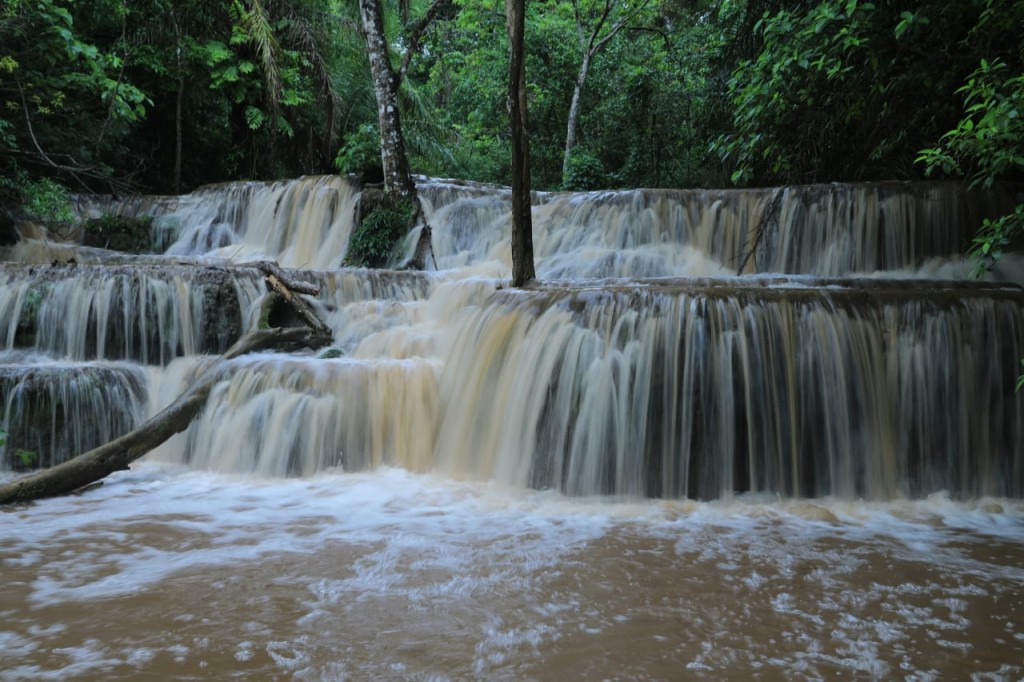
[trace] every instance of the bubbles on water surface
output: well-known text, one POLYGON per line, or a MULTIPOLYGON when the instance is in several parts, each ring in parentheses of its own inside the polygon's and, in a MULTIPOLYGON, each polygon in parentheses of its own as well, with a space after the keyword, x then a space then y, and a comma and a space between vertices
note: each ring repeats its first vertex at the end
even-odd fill
POLYGON ((831 501, 624 502, 449 481, 392 469, 291 480, 215 475, 147 464, 84 496, 6 512, 0 542, 6 581, 0 592, 8 678, 128 678, 144 672, 175 676, 196 674, 368 679, 573 679, 628 675, 674 680, 681 670, 715 679, 748 679, 752 675, 814 677, 838 675, 945 677, 971 673, 1019 676, 1024 643, 1013 614, 1024 608, 1019 586, 1024 580, 1024 509, 1011 500, 964 504, 947 500, 882 503, 831 501))

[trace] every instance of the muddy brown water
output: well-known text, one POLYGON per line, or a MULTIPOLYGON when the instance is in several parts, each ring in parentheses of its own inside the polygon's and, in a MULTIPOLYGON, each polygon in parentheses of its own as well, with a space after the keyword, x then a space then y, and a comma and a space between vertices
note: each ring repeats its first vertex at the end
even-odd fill
POLYGON ((347 680, 1020 679, 1024 668, 1024 503, 1005 500, 955 503, 941 497, 915 502, 774 501, 745 498, 708 503, 580 499, 384 470, 359 475, 332 473, 304 480, 252 479, 145 465, 82 497, 48 501, 0 514, 0 680, 73 679, 266 679, 347 680))

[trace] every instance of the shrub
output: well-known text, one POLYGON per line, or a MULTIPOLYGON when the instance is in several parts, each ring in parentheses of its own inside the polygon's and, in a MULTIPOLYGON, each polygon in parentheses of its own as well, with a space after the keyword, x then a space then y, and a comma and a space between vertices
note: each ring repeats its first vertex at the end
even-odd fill
POLYGON ((87 220, 85 224, 84 235, 84 240, 87 245, 100 247, 128 253, 148 253, 153 251, 153 241, 151 229, 153 218, 149 216, 126 217, 110 214, 106 214, 100 217, 87 220))
POLYGON ((565 191, 584 191, 603 188, 607 186, 607 172, 602 162, 592 154, 581 149, 575 149, 570 156, 566 173, 563 180, 561 189, 565 191))
POLYGON ((410 229, 414 212, 413 204, 406 200, 390 206, 384 205, 376 208, 365 217, 351 235, 345 260, 347 265, 358 267, 379 268, 384 266, 393 259, 396 246, 410 229))

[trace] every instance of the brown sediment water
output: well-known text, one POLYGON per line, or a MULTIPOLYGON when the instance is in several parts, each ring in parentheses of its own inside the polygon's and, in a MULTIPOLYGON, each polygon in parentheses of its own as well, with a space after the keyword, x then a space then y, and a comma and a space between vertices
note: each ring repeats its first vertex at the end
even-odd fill
POLYGON ((366 474, 333 473, 306 480, 269 480, 221 476, 145 465, 84 496, 5 512, 0 536, 3 679, 245 678, 250 679, 581 679, 954 679, 977 675, 1012 680, 1024 675, 1023 506, 1003 499, 964 504, 941 497, 915 502, 772 501, 747 498, 715 503, 617 502, 446 481, 390 469, 366 474))

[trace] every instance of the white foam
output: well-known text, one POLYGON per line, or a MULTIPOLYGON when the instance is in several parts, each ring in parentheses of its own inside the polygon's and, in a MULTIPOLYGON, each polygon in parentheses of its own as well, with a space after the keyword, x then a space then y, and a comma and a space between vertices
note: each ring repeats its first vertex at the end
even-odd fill
MULTIPOLYGON (((956 655, 973 655, 988 643, 970 640, 972 604, 1011 595, 1024 580, 1024 567, 975 557, 970 548, 995 540, 1018 552, 1024 543, 1024 517, 1019 500, 961 504, 945 499, 883 503, 824 500, 794 502, 736 499, 707 503, 571 498, 549 491, 531 491, 478 482, 459 482, 388 468, 357 474, 329 471, 308 479, 275 479, 211 474, 145 462, 83 496, 57 499, 9 511, 0 529, 5 565, 32 571, 24 596, 33 609, 154 592, 173 576, 210 568, 226 574, 283 556, 304 556, 314 563, 339 547, 348 548, 323 569, 291 569, 266 579, 298 591, 289 633, 260 619, 233 621, 227 642, 198 637, 154 646, 152 640, 116 649, 88 638, 61 650, 62 663, 45 669, 31 661, 55 642, 75 639, 59 622, 9 627, 0 640, 16 679, 99 675, 117 665, 144 671, 161 653, 184 665, 204 665, 210 652, 221 649, 239 666, 266 659, 282 673, 301 679, 322 679, 329 671, 319 652, 329 644, 317 638, 362 613, 375 637, 389 637, 386 619, 373 625, 373 615, 394 608, 423 616, 405 625, 401 637, 446 638, 434 621, 451 617, 472 643, 464 675, 501 678, 563 641, 615 641, 617 631, 653 621, 660 624, 644 636, 692 670, 714 675, 738 668, 821 677, 834 671, 885 678, 897 672, 929 678, 915 641, 923 630, 956 655), (670 575, 689 582, 713 574, 715 591, 681 599, 644 592, 644 582, 670 575), (766 617, 786 623, 778 649, 752 633, 766 617), (887 561, 915 567, 915 575, 893 575, 880 568, 887 561), (488 604, 500 604, 509 611, 484 617, 488 604), (891 656, 901 649, 909 669, 891 656)), ((411 661, 380 654, 360 663, 331 661, 334 678, 377 676, 411 661)), ((170 616, 184 628, 194 628, 218 616, 192 608, 170 616)), ((451 672, 428 667, 414 674, 443 676, 451 672)), ((1007 621, 1007 640, 1024 640, 1007 621)), ((346 637, 367 637, 366 632, 346 631, 346 637)))

